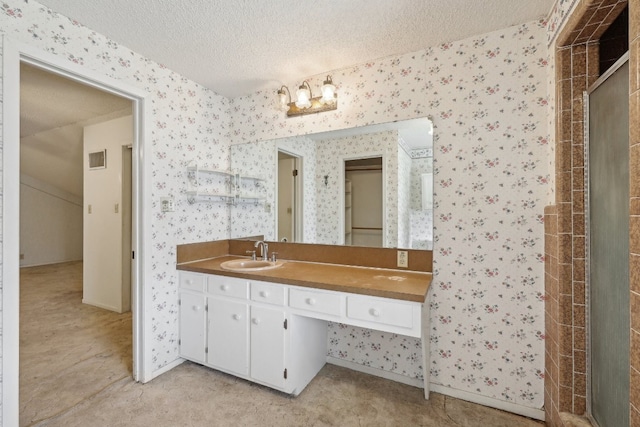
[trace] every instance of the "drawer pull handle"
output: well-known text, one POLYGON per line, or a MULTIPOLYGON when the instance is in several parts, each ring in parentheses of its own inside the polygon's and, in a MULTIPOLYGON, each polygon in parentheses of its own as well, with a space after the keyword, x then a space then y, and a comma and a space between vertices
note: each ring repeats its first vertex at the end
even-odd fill
POLYGON ((220 288, 222 291, 227 291, 229 290, 229 286, 227 285, 221 285, 220 288))
POLYGON ((380 313, 378 309, 373 308, 369 310, 370 314, 375 317, 379 317, 380 315, 380 313))
POLYGON ((310 305, 315 305, 316 301, 314 298, 307 298, 306 301, 307 304, 310 305))
POLYGON ((259 318, 253 318, 252 321, 252 323, 256 325, 260 324, 260 322, 261 322, 259 318))
POLYGON ((259 294, 261 297, 266 298, 270 295, 269 294, 267 291, 261 291, 259 294))
POLYGON ((194 283, 192 279, 187 279, 186 282, 187 285, 192 285, 194 283))
POLYGON ((242 319, 242 316, 238 314, 235 314, 231 317, 235 320, 239 320, 242 319))
POLYGON ((203 308, 201 306, 195 305, 191 307, 193 308, 192 309, 195 311, 199 311, 203 308))

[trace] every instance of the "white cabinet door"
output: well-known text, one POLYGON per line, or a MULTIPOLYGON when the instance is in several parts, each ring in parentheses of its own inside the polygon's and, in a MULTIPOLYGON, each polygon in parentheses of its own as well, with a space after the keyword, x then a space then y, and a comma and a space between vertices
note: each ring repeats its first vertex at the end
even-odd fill
POLYGON ((221 369, 242 375, 248 375, 249 361, 249 308, 246 302, 235 302, 213 298, 208 298, 208 363, 221 369))
POLYGON ((285 324, 286 314, 281 310, 252 306, 251 311, 251 377, 256 380, 275 388, 284 389, 287 383, 285 370, 286 350, 286 335, 285 324))
POLYGON ((180 323, 179 327, 180 345, 180 355, 185 358, 196 362, 205 363, 205 328, 206 324, 205 299, 204 295, 185 292, 180 293, 180 323))

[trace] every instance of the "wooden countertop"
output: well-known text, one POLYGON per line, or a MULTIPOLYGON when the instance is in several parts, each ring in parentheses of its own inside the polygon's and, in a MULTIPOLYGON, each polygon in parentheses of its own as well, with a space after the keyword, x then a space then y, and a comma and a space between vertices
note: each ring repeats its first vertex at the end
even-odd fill
POLYGON ((240 273, 222 269, 219 264, 227 260, 247 258, 231 255, 196 261, 183 263, 176 265, 178 270, 220 275, 264 281, 282 283, 297 286, 360 294, 409 301, 424 302, 428 290, 432 280, 432 273, 401 270, 385 269, 285 260, 281 267, 269 270, 240 273))

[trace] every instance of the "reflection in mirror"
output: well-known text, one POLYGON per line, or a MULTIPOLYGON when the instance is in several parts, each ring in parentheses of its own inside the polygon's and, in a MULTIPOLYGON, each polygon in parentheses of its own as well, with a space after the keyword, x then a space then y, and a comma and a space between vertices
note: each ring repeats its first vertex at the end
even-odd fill
MULTIPOLYGON (((432 152, 433 128, 429 118, 411 120, 231 146, 231 169, 242 174, 262 177, 265 181, 259 181, 260 189, 248 188, 242 191, 264 194, 264 202, 257 204, 240 204, 231 207, 231 238, 262 234, 266 240, 283 240, 310 243, 363 245, 423 249, 432 249, 433 197, 433 157, 432 152), (382 193, 381 207, 366 207, 354 216, 358 203, 377 191, 382 193), (361 178, 368 173, 381 181, 381 190, 374 190, 368 185, 374 178, 361 178), (359 165, 352 162, 357 159, 376 159, 377 165, 359 165), (280 159, 294 159, 291 164, 280 170, 280 159), (378 172, 364 170, 377 168, 378 172)), ((250 181, 245 185, 257 185, 258 181, 250 181)))

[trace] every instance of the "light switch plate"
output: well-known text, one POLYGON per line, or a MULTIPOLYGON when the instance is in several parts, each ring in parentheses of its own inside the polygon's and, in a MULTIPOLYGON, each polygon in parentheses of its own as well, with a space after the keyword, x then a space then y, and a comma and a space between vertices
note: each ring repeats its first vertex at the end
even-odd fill
POLYGON ((173 197, 162 197, 160 198, 161 204, 161 210, 163 213, 166 212, 173 212, 174 210, 174 201, 173 197))
POLYGON ((408 268, 408 252, 406 251, 401 250, 397 251, 397 267, 408 268))

